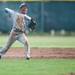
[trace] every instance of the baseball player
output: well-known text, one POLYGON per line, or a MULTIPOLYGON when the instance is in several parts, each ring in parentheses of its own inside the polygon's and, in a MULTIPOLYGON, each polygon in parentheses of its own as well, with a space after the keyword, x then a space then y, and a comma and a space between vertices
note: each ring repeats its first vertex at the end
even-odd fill
POLYGON ((36 23, 34 22, 32 18, 27 15, 28 9, 27 4, 26 3, 22 3, 19 8, 19 12, 15 12, 15 11, 8 8, 5 8, 5 12, 9 14, 11 17, 13 22, 13 26, 9 36, 9 38, 6 44, 0 51, 0 57, 1 59, 2 55, 4 55, 8 50, 13 43, 17 40, 23 44, 25 49, 25 55, 26 59, 30 59, 30 47, 29 42, 27 36, 26 30, 27 26, 27 21, 29 21, 28 28, 34 30, 35 28, 36 23))

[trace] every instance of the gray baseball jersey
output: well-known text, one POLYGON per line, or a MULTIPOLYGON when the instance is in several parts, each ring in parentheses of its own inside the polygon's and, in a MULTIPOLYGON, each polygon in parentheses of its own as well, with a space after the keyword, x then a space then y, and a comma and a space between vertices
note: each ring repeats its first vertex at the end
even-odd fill
POLYGON ((14 11, 15 11, 8 8, 5 8, 5 9, 8 12, 8 14, 10 14, 13 21, 13 26, 12 29, 15 29, 15 28, 22 29, 24 31, 24 30, 27 30, 27 25, 28 25, 28 23, 31 20, 31 17, 29 17, 28 15, 25 14, 25 15, 14 11), (24 25, 22 28, 20 27, 20 24, 22 22, 23 24, 22 25, 24 25), (24 18, 23 20, 21 19, 21 15, 24 18), (17 19, 19 18, 20 20, 17 19), (24 20, 24 19, 26 19, 24 20), (21 22, 20 21, 21 21, 21 22), (23 22, 22 21, 23 21, 23 22))

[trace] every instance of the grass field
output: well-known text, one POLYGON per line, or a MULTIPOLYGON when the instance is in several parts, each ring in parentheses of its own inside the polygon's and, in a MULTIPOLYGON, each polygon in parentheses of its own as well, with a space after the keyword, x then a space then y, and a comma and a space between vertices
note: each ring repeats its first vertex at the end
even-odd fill
MULTIPOLYGON (((29 35, 30 46, 33 47, 39 47, 52 48, 75 48, 75 36, 56 36, 44 35, 40 36, 42 35, 36 36, 38 35, 29 35)), ((8 36, 2 35, 0 37, 0 47, 4 46, 4 45, 6 42, 8 38, 8 36)), ((17 42, 15 42, 12 47, 23 47, 23 45, 17 42)))
POLYGON ((75 73, 75 60, 67 59, 68 60, 64 59, 59 59, 61 60, 57 59, 33 59, 29 61, 22 59, 17 60, 19 59, 9 59, 11 60, 7 59, 2 59, 4 60, 0 60, 0 75, 71 75, 68 73, 75 73))
MULTIPOLYGON (((68 73, 73 73, 71 72, 75 73, 75 59, 32 59, 28 61, 23 59, 19 59, 15 58, 16 59, 1 59, 0 62, 0 75, 71 75, 68 73)), ((50 48, 75 48, 75 37, 73 36, 68 36, 70 37, 66 36, 62 36, 64 37, 60 36, 60 37, 58 36, 57 36, 53 37, 55 36, 44 35, 40 36, 42 35, 38 36, 36 35, 32 36, 34 35, 29 35, 29 39, 31 47, 35 47, 50 48)), ((8 38, 8 36, 2 35, 0 37, 0 47, 4 46, 4 45, 6 42, 8 38)), ((17 42, 11 47, 22 47, 22 44, 21 44, 17 42)))

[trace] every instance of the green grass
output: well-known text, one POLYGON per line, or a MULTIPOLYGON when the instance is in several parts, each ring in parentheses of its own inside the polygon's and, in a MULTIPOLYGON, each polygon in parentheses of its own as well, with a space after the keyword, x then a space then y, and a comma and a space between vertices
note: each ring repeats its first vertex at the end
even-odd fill
MULTIPOLYGON (((56 36, 42 35, 29 35, 29 38, 30 46, 33 47, 48 48, 75 48, 75 36, 56 36)), ((8 38, 8 36, 2 35, 0 37, 0 47, 4 46, 4 45, 6 42, 8 38)), ((12 47, 23 47, 23 45, 21 43, 15 42, 12 47)))
MULTIPOLYGON (((23 59, 19 59, 15 58, 17 59, 4 59, 0 60, 0 75, 67 75, 72 72, 75 73, 75 59, 32 59, 28 61, 23 59)), ((35 47, 48 48, 53 48, 51 47, 56 48, 75 48, 75 37, 71 36, 67 37, 69 36, 62 36, 64 37, 60 36, 61 37, 57 36, 53 37, 54 36, 44 35, 37 35, 39 36, 35 35, 29 35, 29 39, 31 47, 35 47)), ((6 42, 8 38, 8 36, 2 35, 0 37, 0 46, 4 46, 4 45, 6 42)), ((23 45, 17 42, 15 43, 14 43, 12 47, 23 47, 23 45)))
POLYGON ((11 60, 7 59, 3 59, 1 60, 0 61, 0 75, 67 75, 69 73, 74 72, 75 74, 75 60, 69 59, 65 60, 67 59, 33 59, 28 61, 23 59, 9 59, 11 60))

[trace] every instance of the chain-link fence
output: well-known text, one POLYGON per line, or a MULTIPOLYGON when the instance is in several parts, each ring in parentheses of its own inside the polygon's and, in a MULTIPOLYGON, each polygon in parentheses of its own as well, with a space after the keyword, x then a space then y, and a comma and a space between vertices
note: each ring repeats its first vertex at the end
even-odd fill
MULTIPOLYGON (((75 29, 75 2, 71 2, 70 0, 70 2, 64 1, 52 1, 44 2, 37 1, 33 2, 25 2, 28 4, 29 10, 28 15, 32 16, 31 17, 35 18, 36 22, 37 22, 36 31, 47 32, 49 32, 53 30, 58 31, 63 31, 61 30, 66 31, 70 31, 68 32, 73 31, 74 33, 75 29)), ((16 11, 19 10, 19 5, 23 2, 18 1, 20 2, 15 1, 15 2, 8 1, 10 2, 0 2, 0 31, 3 32, 8 32, 10 31, 12 26, 12 22, 8 17, 8 15, 4 12, 4 8, 7 7, 16 11)))

